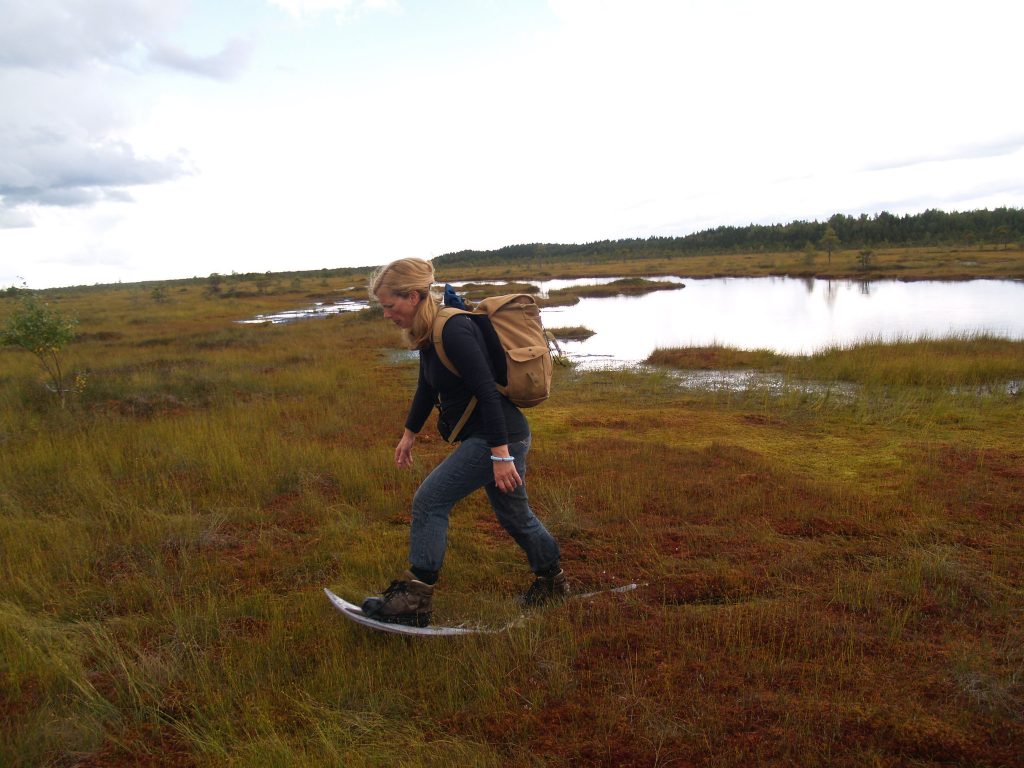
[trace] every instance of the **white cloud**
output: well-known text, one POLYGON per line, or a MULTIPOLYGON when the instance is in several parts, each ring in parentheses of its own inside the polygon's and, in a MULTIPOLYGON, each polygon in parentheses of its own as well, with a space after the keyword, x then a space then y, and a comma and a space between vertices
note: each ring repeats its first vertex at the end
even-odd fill
POLYGON ((357 18, 366 13, 379 11, 400 12, 401 6, 398 0, 268 0, 269 4, 285 11, 297 18, 307 18, 329 13, 339 22, 343 22, 357 18))
POLYGON ((146 61, 217 79, 237 76, 247 62, 251 46, 240 39, 229 41, 221 52, 209 57, 193 57, 168 41, 186 6, 176 0, 40 0, 30 3, 0 0, 0 102, 5 105, 0 121, 0 228, 28 226, 37 217, 40 206, 87 206, 104 200, 129 201, 129 189, 177 179, 193 170, 185 153, 177 149, 156 157, 137 152, 127 137, 140 104, 128 102, 127 95, 138 91, 138 80, 148 78, 146 61))
POLYGON ((899 158, 868 165, 866 170, 883 170, 891 168, 901 168, 928 163, 970 159, 979 159, 1012 155, 1024 148, 1024 133, 1015 135, 999 137, 970 145, 953 146, 941 151, 918 155, 907 154, 899 158))
POLYGON ((12 229, 30 227, 34 224, 31 218, 25 211, 5 208, 0 205, 0 229, 12 229))
POLYGON ((0 154, 0 196, 3 200, 3 208, 13 209, 26 204, 65 206, 85 205, 105 199, 126 199, 123 188, 168 181, 187 172, 187 162, 181 156, 158 160, 138 156, 126 142, 80 133, 76 135, 37 127, 21 133, 0 133, 0 147, 17 148, 17 152, 6 151, 0 154))
POLYGON ((37 0, 29 2, 1 0, 0 15, 5 20, 0 26, 0 67, 20 67, 50 71, 73 69, 89 63, 124 63, 138 46, 145 46, 163 37, 171 25, 182 13, 185 4, 180 0, 37 0))
POLYGON ((247 67, 251 57, 253 46, 251 41, 240 38, 234 38, 226 43, 221 52, 208 56, 198 56, 192 55, 174 46, 165 44, 154 47, 150 57, 153 62, 170 68, 219 80, 229 80, 237 78, 247 67))

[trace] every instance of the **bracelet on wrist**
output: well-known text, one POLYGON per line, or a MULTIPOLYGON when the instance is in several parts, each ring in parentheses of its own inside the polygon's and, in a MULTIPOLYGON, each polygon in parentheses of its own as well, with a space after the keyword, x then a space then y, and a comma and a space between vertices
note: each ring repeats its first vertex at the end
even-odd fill
POLYGON ((490 458, 491 458, 492 462, 513 462, 515 459, 511 456, 505 457, 497 456, 492 454, 490 458))

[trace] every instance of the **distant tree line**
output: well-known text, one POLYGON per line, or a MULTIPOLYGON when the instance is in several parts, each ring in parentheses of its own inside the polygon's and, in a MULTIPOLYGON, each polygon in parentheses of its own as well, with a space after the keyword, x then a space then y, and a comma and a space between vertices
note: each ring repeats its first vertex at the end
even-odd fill
MULTIPOLYGON (((147 290, 151 298, 158 302, 167 301, 171 286, 182 292, 186 286, 205 285, 209 293, 213 295, 244 297, 261 294, 284 287, 286 283, 294 290, 300 288, 303 280, 317 280, 322 287, 329 278, 362 276, 371 271, 373 266, 343 267, 281 272, 253 272, 222 274, 215 272, 206 277, 177 278, 164 280, 153 280, 130 283, 113 283, 72 286, 55 289, 65 293, 85 294, 113 290, 147 290)), ((0 290, 0 299, 17 298, 29 288, 11 286, 0 290)))
POLYGON ((836 214, 826 221, 794 221, 788 224, 733 226, 723 226, 679 237, 656 237, 575 244, 535 244, 513 245, 490 251, 465 250, 435 257, 434 264, 445 267, 474 264, 590 260, 612 260, 680 255, 706 255, 763 251, 798 251, 806 249, 809 244, 820 245, 829 226, 843 249, 864 249, 882 247, 999 245, 1024 245, 1024 210, 1012 208, 963 212, 928 210, 922 213, 898 216, 885 212, 872 216, 836 214))

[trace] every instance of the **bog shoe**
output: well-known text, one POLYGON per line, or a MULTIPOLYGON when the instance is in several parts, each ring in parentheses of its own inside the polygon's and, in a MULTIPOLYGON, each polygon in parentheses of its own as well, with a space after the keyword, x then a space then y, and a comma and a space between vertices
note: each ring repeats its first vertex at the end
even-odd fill
POLYGON ((431 616, 433 586, 417 580, 411 572, 406 571, 402 580, 393 580, 381 596, 368 597, 363 602, 361 607, 364 614, 368 617, 382 622, 421 627, 428 626, 431 616))
POLYGON ((537 576, 533 583, 525 594, 520 599, 522 605, 529 607, 539 606, 549 602, 564 599, 569 593, 568 584, 563 570, 559 570, 557 574, 551 577, 537 576))

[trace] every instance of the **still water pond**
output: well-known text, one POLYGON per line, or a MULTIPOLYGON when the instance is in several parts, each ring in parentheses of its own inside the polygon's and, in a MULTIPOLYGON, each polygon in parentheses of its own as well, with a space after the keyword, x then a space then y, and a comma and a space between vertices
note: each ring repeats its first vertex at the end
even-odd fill
MULTIPOLYGON (((585 326, 596 334, 583 342, 562 342, 563 351, 586 367, 641 362, 656 348, 719 344, 744 349, 767 349, 790 354, 812 353, 827 347, 877 339, 911 339, 985 332, 1012 339, 1024 339, 1024 282, 999 280, 891 282, 869 282, 783 278, 684 279, 685 288, 633 297, 585 299, 575 306, 547 308, 542 313, 547 328, 585 326)), ((562 285, 541 284, 542 291, 562 285)))
MULTIPOLYGON (((585 368, 631 364, 644 360, 656 348, 719 344, 744 349, 768 349, 787 354, 813 353, 827 347, 877 339, 910 339, 985 332, 1012 339, 1024 339, 1024 281, 982 280, 951 282, 848 281, 783 278, 739 278, 687 279, 672 277, 651 277, 655 280, 675 281, 686 287, 634 297, 586 298, 574 306, 545 308, 542 313, 547 328, 585 326, 596 334, 582 342, 561 341, 562 351, 585 368)), ((245 323, 282 323, 364 309, 366 301, 342 301, 253 318, 245 323)), ((558 288, 606 283, 616 278, 575 279, 537 282, 542 296, 558 288)))

